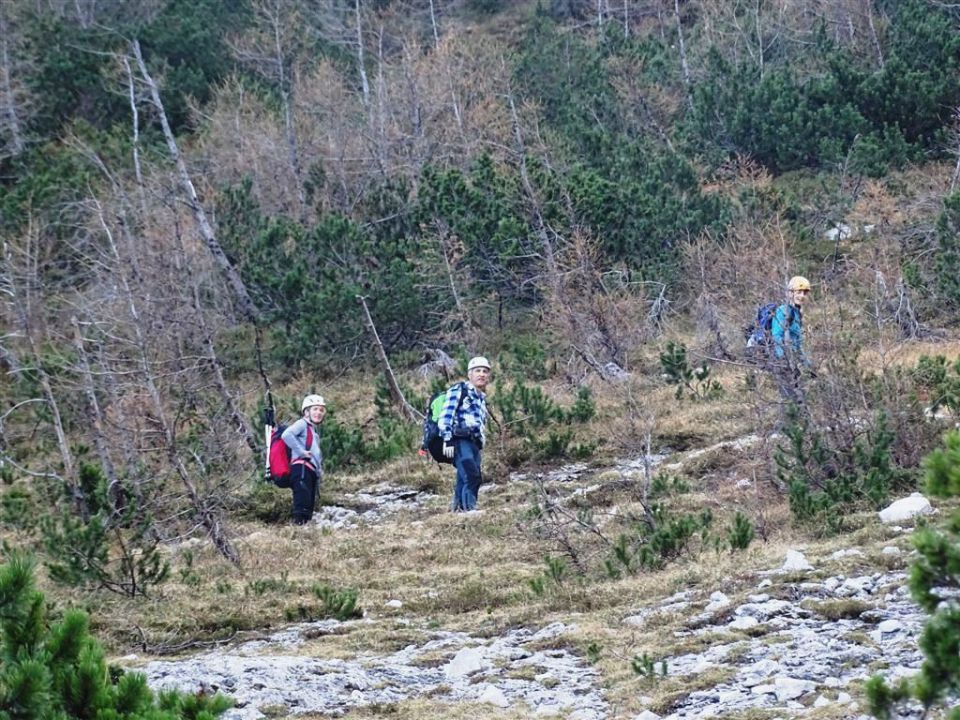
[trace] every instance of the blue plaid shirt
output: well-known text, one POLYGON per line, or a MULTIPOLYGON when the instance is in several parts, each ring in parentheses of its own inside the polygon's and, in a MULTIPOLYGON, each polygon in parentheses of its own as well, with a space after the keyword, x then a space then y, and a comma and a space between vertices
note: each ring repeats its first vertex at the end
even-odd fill
POLYGON ((445 442, 449 442, 453 437, 469 437, 477 440, 482 448, 485 441, 485 433, 484 429, 487 413, 485 395, 479 391, 467 380, 448 389, 446 400, 437 422, 441 436, 445 442), (458 413, 457 408, 462 393, 466 393, 458 413))

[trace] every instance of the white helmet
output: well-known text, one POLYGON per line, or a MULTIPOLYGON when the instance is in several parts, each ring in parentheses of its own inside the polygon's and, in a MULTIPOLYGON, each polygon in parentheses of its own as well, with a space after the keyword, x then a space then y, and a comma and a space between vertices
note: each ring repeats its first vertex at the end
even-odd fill
POLYGON ((481 367, 490 370, 491 366, 489 362, 485 357, 481 356, 476 356, 471 359, 468 364, 467 370, 468 372, 476 368, 481 367))
POLYGON ((322 396, 314 394, 310 394, 305 396, 300 407, 302 412, 308 408, 314 406, 325 406, 325 402, 322 396))

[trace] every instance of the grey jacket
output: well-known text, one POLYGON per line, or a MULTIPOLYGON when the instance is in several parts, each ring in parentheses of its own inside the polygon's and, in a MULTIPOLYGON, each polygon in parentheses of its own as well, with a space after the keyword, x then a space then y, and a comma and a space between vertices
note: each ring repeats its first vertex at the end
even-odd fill
POLYGON ((323 475, 322 464, 322 456, 319 433, 316 427, 312 427, 313 441, 311 448, 306 447, 308 421, 303 417, 292 424, 282 433, 281 438, 291 451, 291 462, 309 457, 311 463, 317 471, 318 477, 323 475))

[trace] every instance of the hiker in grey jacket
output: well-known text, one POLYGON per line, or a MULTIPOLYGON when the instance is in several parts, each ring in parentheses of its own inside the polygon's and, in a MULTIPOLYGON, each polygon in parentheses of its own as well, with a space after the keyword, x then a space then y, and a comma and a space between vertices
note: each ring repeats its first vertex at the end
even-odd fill
POLYGON ((302 525, 309 521, 313 514, 320 481, 322 477, 322 454, 320 446, 320 426, 326 414, 325 402, 322 396, 311 394, 304 398, 301 406, 303 417, 292 424, 282 433, 281 438, 291 452, 291 466, 290 475, 293 505, 292 514, 294 524, 302 525))

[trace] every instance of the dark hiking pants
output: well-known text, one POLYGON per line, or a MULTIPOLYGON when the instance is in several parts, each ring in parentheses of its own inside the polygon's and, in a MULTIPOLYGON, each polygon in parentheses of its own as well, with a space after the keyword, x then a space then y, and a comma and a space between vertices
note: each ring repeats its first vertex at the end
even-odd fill
POLYGON ((318 475, 313 469, 303 463, 296 463, 291 468, 290 475, 293 505, 292 516, 294 524, 302 525, 310 520, 314 512, 318 486, 318 475))

